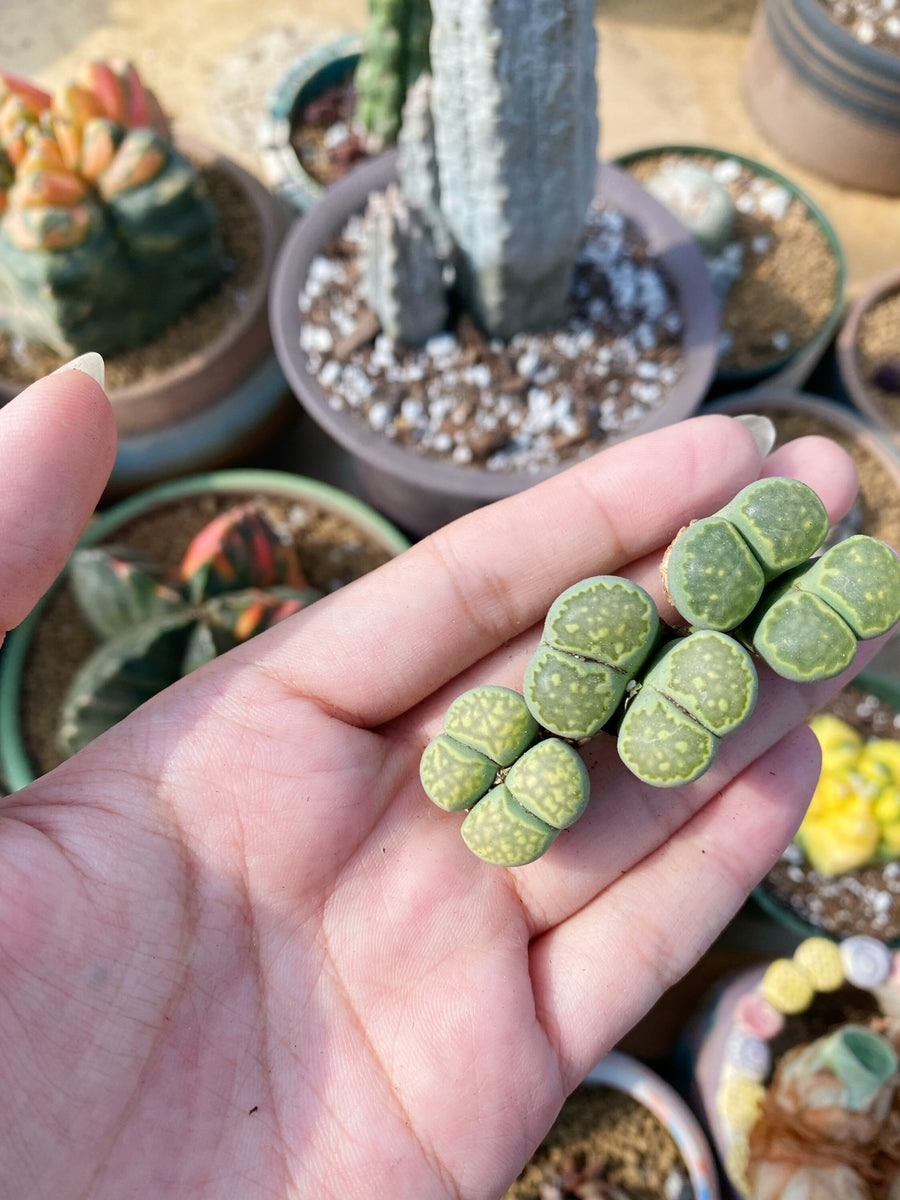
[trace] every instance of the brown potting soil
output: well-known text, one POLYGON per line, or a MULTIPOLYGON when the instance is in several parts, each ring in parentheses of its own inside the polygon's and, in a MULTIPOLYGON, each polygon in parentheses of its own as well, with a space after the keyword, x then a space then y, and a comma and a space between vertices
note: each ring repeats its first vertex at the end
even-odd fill
POLYGON ((363 139, 354 129, 356 96, 352 70, 345 78, 323 92, 298 111, 291 124, 290 143, 296 153, 300 166, 317 182, 325 188, 340 179, 355 165, 368 156, 363 139))
POLYGON ((723 254, 733 254, 741 270, 728 292, 722 316, 722 347, 719 369, 734 371, 765 369, 807 343, 820 330, 834 308, 838 283, 838 261, 828 237, 806 204, 768 176, 735 159, 674 151, 641 158, 627 168, 640 182, 646 182, 662 167, 684 159, 712 171, 730 194, 735 205, 734 229, 723 254))
POLYGON ((862 314, 859 325, 856 349, 857 367, 861 380, 868 389, 874 403, 884 414, 888 420, 900 430, 900 390, 890 391, 878 385, 874 378, 876 370, 888 363, 896 364, 900 375, 900 289, 883 295, 862 314))
POLYGON ((555 1124, 502 1200, 620 1200, 693 1200, 695 1194, 682 1157, 671 1134, 650 1110, 623 1091, 600 1085, 582 1085, 567 1099, 555 1124))
POLYGON ((891 0, 819 0, 834 21, 846 29, 856 40, 895 55, 900 55, 900 12, 891 0))
MULTIPOLYGON (((771 897, 804 921, 834 936, 867 935, 886 941, 900 940, 900 861, 892 861, 880 866, 870 866, 833 877, 824 877, 812 868, 797 847, 791 846, 765 877, 762 886, 771 897)), ((845 721, 867 738, 889 738, 900 741, 900 717, 890 705, 854 686, 843 690, 828 707, 828 711, 845 721)))
POLYGON ((622 214, 595 201, 587 216, 583 249, 577 260, 569 313, 557 329, 517 335, 507 342, 487 338, 465 314, 421 347, 408 347, 378 333, 378 323, 361 296, 362 221, 357 215, 313 262, 300 301, 303 322, 300 341, 309 367, 337 410, 345 410, 400 446, 462 466, 499 471, 551 469, 592 453, 663 405, 685 366, 678 299, 639 230, 622 214))
POLYGON ((776 428, 776 446, 805 435, 819 434, 826 436, 843 447, 854 460, 859 478, 859 493, 855 507, 846 524, 844 534, 861 532, 885 541, 893 546, 900 547, 900 496, 894 479, 882 462, 851 436, 813 415, 767 405, 763 411, 771 418, 776 428))
MULTIPOLYGON (((63 760, 55 742, 59 708, 76 671, 97 644, 95 638, 83 620, 65 580, 49 597, 38 623, 23 674, 21 720, 25 747, 37 774, 43 774, 63 760)), ((322 592, 331 592, 384 563, 391 555, 368 537, 353 522, 314 503, 265 495, 255 498, 272 524, 296 544, 308 583, 322 592)), ((115 533, 109 541, 126 545, 162 564, 176 566, 194 534, 218 513, 255 497, 236 493, 218 494, 204 493, 174 501, 154 512, 139 516, 115 533)))
MULTIPOLYGON (((228 270, 219 289, 178 318, 156 337, 144 345, 106 358, 106 388, 113 391, 154 377, 213 343, 244 308, 248 292, 259 276, 263 259, 262 232, 256 215, 245 194, 229 175, 212 165, 203 165, 201 174, 219 215, 228 270)), ((19 345, 7 333, 0 331, 0 377, 25 386, 62 365, 65 360, 46 348, 35 344, 19 345)))

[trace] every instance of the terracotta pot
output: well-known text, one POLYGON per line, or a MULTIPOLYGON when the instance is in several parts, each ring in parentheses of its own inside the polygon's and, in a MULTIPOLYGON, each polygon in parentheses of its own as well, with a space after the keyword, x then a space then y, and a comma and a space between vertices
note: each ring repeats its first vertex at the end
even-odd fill
MULTIPOLYGON (((272 349, 267 310, 269 278, 289 222, 286 210, 258 180, 238 164, 202 144, 189 140, 181 144, 193 161, 220 170, 243 192, 259 223, 262 241, 262 267, 238 314, 212 343, 150 378, 110 391, 119 437, 119 451, 110 482, 110 495, 134 490, 166 477, 221 464, 244 454, 274 426, 283 410, 287 386, 272 349)), ((0 401, 8 400, 21 389, 21 384, 0 380, 0 401)))
POLYGON ((856 188, 893 194, 900 192, 900 57, 860 42, 830 17, 818 0, 767 0, 759 6, 744 67, 743 88, 747 107, 765 137, 788 158, 830 180, 856 188))
MULTIPOLYGON (((118 503, 93 521, 79 544, 92 545, 112 539, 118 530, 133 519, 160 507, 172 505, 185 498, 217 494, 233 495, 235 504, 249 495, 269 495, 300 503, 307 502, 347 522, 354 529, 354 542, 369 542, 388 559, 408 548, 409 541, 379 514, 348 493, 318 481, 282 472, 247 469, 205 473, 152 487, 118 503)), ((22 692, 29 656, 36 632, 48 603, 65 581, 59 580, 24 622, 9 634, 4 644, 0 674, 0 767, 10 789, 15 790, 31 782, 35 776, 35 767, 29 759, 22 732, 22 692)), ((53 705, 61 703, 62 695, 46 696, 46 703, 53 705)))
MULTIPOLYGON (((353 415, 332 410, 324 390, 307 369, 305 355, 300 348, 301 315, 297 303, 313 259, 351 216, 363 210, 369 192, 382 189, 396 178, 396 152, 391 152, 360 167, 330 189, 324 200, 296 224, 283 245, 271 287, 270 320, 277 355, 293 389, 304 408, 354 459, 359 479, 368 501, 413 534, 425 534, 471 510, 524 489, 554 472, 494 472, 469 468, 417 454, 389 441, 353 415)), ((706 391, 714 371, 718 325, 717 307, 703 258, 690 236, 662 205, 651 198, 626 172, 605 163, 598 170, 598 192, 612 206, 626 212, 641 229, 679 295, 685 331, 686 368, 664 405, 652 412, 640 426, 631 428, 627 437, 669 424, 693 414, 706 391)))
POLYGON ((267 101, 266 112, 259 125, 257 133, 257 150, 264 175, 272 190, 292 209, 303 214, 319 200, 326 189, 303 168, 291 141, 292 124, 302 108, 355 69, 360 57, 362 41, 358 35, 350 35, 313 49, 296 60, 274 86, 267 101))
MULTIPOLYGON (((749 1129, 755 1121, 753 1094, 760 1085, 766 1085, 777 1057, 792 1045, 786 1026, 791 1017, 790 992, 796 1001, 797 986, 779 989, 774 974, 766 974, 775 962, 791 976, 797 969, 811 995, 810 1005, 814 1005, 819 994, 815 965, 808 973, 801 964, 818 958, 820 972, 824 956, 809 955, 797 946, 791 958, 770 961, 738 971, 720 982, 685 1032, 680 1049, 688 1073, 691 1104, 700 1116, 728 1178, 727 1195, 735 1200, 744 1200, 748 1195, 744 1177, 749 1129)), ((839 951, 828 956, 832 972, 836 967, 845 984, 851 984, 870 995, 873 1010, 900 1012, 900 980, 893 968, 893 956, 888 949, 865 938, 853 938, 842 944, 839 951)))
POLYGON ((697 1118, 679 1094, 655 1072, 637 1059, 613 1050, 587 1076, 585 1084, 604 1085, 624 1092, 645 1106, 671 1134, 684 1161, 692 1187, 694 1200, 719 1200, 718 1174, 712 1151, 697 1118))
MULTIPOLYGON (((839 377, 853 404, 879 429, 896 444, 900 447, 900 425, 890 416, 879 402, 877 395, 861 373, 858 349, 861 325, 867 313, 881 300, 900 290, 900 266, 883 273, 870 283, 851 306, 838 335, 836 346, 839 377)), ((900 332, 896 341, 900 350, 900 332)))
POLYGON ((835 229, 819 206, 789 178, 752 158, 723 149, 690 144, 676 144, 647 147, 621 156, 614 161, 627 169, 649 159, 654 159, 664 154, 683 155, 688 158, 699 156, 721 160, 733 160, 752 171, 755 175, 777 184, 802 203, 828 243, 836 263, 835 297, 827 318, 806 342, 780 355, 776 355, 765 366, 744 368, 717 367, 714 386, 718 392, 749 386, 764 379, 786 386, 799 387, 804 383, 825 351, 835 332, 843 312, 846 266, 843 250, 835 229))

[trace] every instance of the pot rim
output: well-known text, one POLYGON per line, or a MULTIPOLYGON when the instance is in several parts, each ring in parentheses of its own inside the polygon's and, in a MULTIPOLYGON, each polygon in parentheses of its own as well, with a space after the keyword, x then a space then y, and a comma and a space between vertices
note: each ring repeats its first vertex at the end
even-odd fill
POLYGON ((836 354, 839 374, 853 404, 876 426, 896 441, 900 440, 900 427, 895 423, 891 422, 883 410, 875 401, 859 370, 857 348, 861 324, 866 314, 881 300, 893 292, 900 291, 900 265, 879 274, 871 280, 850 307, 836 339, 836 354))
MULTIPOLYGON (((362 211, 369 192, 387 185, 396 175, 397 150, 389 151, 354 169, 326 192, 322 200, 293 226, 279 253, 270 291, 270 324, 277 357, 297 398, 312 417, 343 449, 379 470, 416 483, 427 490, 457 497, 478 496, 479 503, 500 499, 551 476, 572 463, 540 471, 491 471, 457 465, 398 446, 371 428, 353 413, 337 412, 329 406, 327 394, 307 368, 298 340, 302 322, 297 301, 313 258, 351 216, 362 211)), ((685 418, 695 412, 712 379, 717 352, 718 311, 705 263, 693 240, 666 209, 617 166, 599 162, 597 191, 619 207, 626 205, 680 296, 687 370, 663 406, 651 413, 640 427, 629 431, 627 437, 685 418), (699 295, 689 303, 687 297, 694 288, 699 295)))
POLYGON ((810 348, 818 339, 822 339, 822 350, 829 335, 836 329, 844 309, 847 272, 846 255, 835 228, 822 209, 806 192, 783 173, 750 156, 723 148, 692 143, 671 143, 638 148, 617 156, 614 161, 625 167, 636 161, 664 154, 705 155, 725 159, 733 159, 755 172, 781 185, 803 203, 822 231, 836 261, 837 271, 834 302, 826 318, 807 340, 764 367, 721 369, 716 371, 716 381, 723 383, 748 383, 779 372, 810 348))
MULTIPOLYGON (((289 224, 289 217, 272 193, 249 171, 218 149, 189 135, 175 138, 176 148, 201 165, 218 169, 240 188, 253 209, 259 223, 262 246, 262 259, 259 272, 248 291, 242 308, 209 344, 150 377, 140 379, 123 387, 106 389, 114 408, 123 413, 133 410, 138 413, 148 398, 176 385, 183 388, 199 383, 210 368, 210 363, 219 360, 254 331, 254 325, 266 325, 268 288, 278 251, 289 224)), ((0 405, 12 398, 29 385, 0 377, 0 405)), ((271 353, 271 342, 265 332, 250 365, 253 370, 271 353)))
MULTIPOLYGON (((395 556, 409 548, 411 542, 382 515, 351 494, 325 482, 287 472, 252 468, 240 468, 205 472, 151 486, 118 502, 94 518, 77 543, 78 547, 94 545, 108 536, 124 523, 154 508, 185 497, 212 492, 263 493, 287 495, 310 500, 344 515, 395 556)), ((26 660, 33 636, 45 605, 64 577, 62 572, 24 621, 7 635, 0 659, 0 766, 10 789, 16 791, 36 779, 23 744, 19 708, 19 698, 26 660)))
POLYGON ((660 1076, 642 1062, 623 1052, 612 1050, 587 1075, 584 1084, 607 1086, 622 1091, 646 1107, 671 1134, 685 1164, 693 1188, 695 1200, 719 1200, 720 1194, 716 1167, 711 1146, 697 1118, 683 1098, 660 1076))

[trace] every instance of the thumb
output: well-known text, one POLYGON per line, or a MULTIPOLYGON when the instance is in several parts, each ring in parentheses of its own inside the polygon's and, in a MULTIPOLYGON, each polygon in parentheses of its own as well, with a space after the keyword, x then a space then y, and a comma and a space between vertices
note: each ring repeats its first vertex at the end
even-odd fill
POLYGON ((97 504, 109 478, 116 452, 115 424, 111 408, 102 387, 103 360, 97 353, 83 355, 48 377, 32 384, 0 410, 0 638, 25 617, 58 575, 97 504))

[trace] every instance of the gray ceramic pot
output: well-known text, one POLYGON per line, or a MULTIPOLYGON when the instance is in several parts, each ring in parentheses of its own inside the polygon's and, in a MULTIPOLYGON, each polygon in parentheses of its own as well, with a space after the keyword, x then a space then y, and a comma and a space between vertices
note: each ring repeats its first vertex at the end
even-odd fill
MULTIPOLYGON (((393 443, 352 414, 333 410, 325 391, 308 369, 300 344, 301 322, 298 300, 313 260, 354 214, 363 211, 369 192, 382 189, 396 178, 396 152, 391 152, 358 168, 330 190, 321 202, 294 226, 281 249, 270 292, 270 324, 278 358, 294 392, 311 417, 352 456, 361 485, 369 502, 410 533, 423 535, 476 508, 522 490, 550 474, 520 471, 498 472, 460 466, 420 454, 393 443)), ((707 269, 693 238, 672 215, 621 169, 601 163, 597 178, 598 195, 637 224, 677 292, 684 326, 685 370, 663 405, 650 413, 641 425, 631 427, 623 438, 671 424, 692 415, 701 402, 714 374, 717 353, 718 311, 707 269)))

